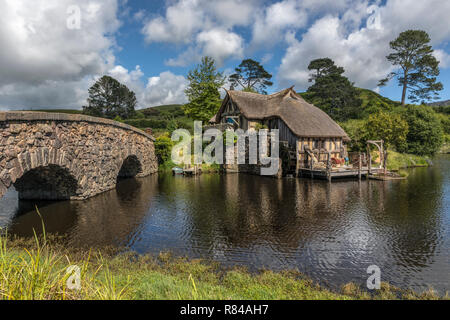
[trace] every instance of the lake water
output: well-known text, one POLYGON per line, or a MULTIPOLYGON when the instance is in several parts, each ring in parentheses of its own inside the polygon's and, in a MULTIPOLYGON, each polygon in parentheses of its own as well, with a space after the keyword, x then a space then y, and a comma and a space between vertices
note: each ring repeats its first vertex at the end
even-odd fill
POLYGON ((40 222, 33 205, 38 206, 43 216, 48 232, 66 234, 72 246, 85 245, 94 247, 106 245, 125 246, 139 253, 157 253, 170 250, 177 255, 216 260, 226 266, 245 265, 251 270, 266 268, 275 270, 298 269, 322 284, 334 287, 351 281, 364 285, 368 276, 366 272, 368 265, 380 266, 382 280, 401 287, 423 290, 431 286, 442 293, 450 289, 450 156, 438 156, 434 167, 412 169, 407 181, 342 181, 329 184, 325 181, 287 178, 279 180, 242 174, 206 175, 188 178, 168 175, 156 175, 141 179, 120 181, 116 189, 85 201, 77 202, 18 202, 16 191, 10 190, 0 202, 0 225, 9 227, 9 233, 31 237, 33 228, 40 230, 40 222))

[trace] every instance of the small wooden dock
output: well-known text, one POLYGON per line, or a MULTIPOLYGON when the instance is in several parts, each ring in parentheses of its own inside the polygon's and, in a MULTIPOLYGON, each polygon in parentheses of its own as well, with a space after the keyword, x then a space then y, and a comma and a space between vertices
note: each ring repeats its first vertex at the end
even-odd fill
POLYGON ((329 181, 340 178, 356 178, 360 180, 364 177, 367 179, 374 177, 380 178, 382 176, 386 178, 388 177, 386 166, 387 153, 384 147, 384 143, 381 139, 380 141, 367 141, 367 153, 357 153, 347 157, 345 163, 332 158, 330 151, 322 148, 313 150, 306 146, 303 151, 305 156, 304 160, 300 162, 297 156, 296 176, 301 177, 315 179, 326 179, 329 181), (370 145, 375 145, 379 150, 380 161, 379 162, 379 167, 375 168, 372 165, 372 158, 370 150, 370 145))
POLYGON ((197 165, 185 165, 183 169, 183 173, 185 176, 189 176, 201 174, 202 173, 201 168, 201 166, 197 165))
POLYGON ((342 168, 330 170, 323 169, 319 169, 299 168, 298 176, 301 177, 315 179, 325 179, 329 180, 341 178, 357 178, 361 179, 362 177, 369 178, 373 174, 383 172, 383 169, 371 169, 370 171, 368 167, 363 167, 359 170, 358 168, 342 168))

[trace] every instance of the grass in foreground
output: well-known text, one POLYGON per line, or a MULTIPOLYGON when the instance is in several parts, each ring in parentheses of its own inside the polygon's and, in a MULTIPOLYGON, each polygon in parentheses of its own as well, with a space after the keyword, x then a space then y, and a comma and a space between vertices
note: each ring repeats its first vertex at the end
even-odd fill
POLYGON ((392 170, 397 171, 401 169, 412 167, 424 167, 429 166, 429 158, 421 156, 408 154, 403 154, 390 150, 388 151, 387 166, 388 170, 392 170))
POLYGON ((0 241, 0 299, 49 299, 56 300, 79 299, 192 299, 196 300, 213 299, 292 299, 296 300, 307 299, 421 299, 438 299, 437 295, 432 291, 421 294, 401 291, 386 284, 373 296, 352 284, 345 285, 340 292, 334 292, 320 287, 297 271, 283 272, 262 271, 257 274, 252 274, 243 269, 224 270, 216 263, 209 263, 199 260, 189 260, 181 258, 174 258, 169 254, 161 254, 157 257, 136 255, 131 253, 125 254, 117 254, 106 250, 104 253, 80 250, 68 250, 62 245, 47 239, 32 242, 20 240, 9 242, 4 236, 0 241), (81 290, 70 290, 66 284, 71 274, 67 273, 67 268, 76 264, 80 269, 81 283, 81 290))

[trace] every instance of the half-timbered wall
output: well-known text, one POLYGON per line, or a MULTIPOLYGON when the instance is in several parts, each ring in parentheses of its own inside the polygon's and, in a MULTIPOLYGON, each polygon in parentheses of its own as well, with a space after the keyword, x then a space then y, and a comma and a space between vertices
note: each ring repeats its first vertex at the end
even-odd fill
MULTIPOLYGON (((345 157, 345 147, 343 144, 342 138, 329 138, 325 139, 309 138, 300 138, 298 141, 299 158, 300 164, 306 165, 305 161, 308 161, 307 156, 303 149, 306 145, 310 150, 318 149, 325 149, 330 151, 332 159, 333 158, 339 159, 345 157)), ((317 160, 321 161, 325 161, 325 155, 323 155, 323 158, 317 160)))

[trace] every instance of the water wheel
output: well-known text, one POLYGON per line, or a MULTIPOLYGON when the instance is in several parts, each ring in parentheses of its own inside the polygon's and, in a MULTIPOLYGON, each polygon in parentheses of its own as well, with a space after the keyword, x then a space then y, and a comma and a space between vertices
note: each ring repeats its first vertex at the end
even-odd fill
POLYGON ((294 174, 295 174, 296 170, 297 160, 296 153, 295 149, 291 148, 288 146, 284 145, 280 145, 280 157, 282 160, 282 167, 283 175, 294 174))

